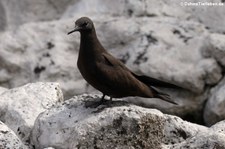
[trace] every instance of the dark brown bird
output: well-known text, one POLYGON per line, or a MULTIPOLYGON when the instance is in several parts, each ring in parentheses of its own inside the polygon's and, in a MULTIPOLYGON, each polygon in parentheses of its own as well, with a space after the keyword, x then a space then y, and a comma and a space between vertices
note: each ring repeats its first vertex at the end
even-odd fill
POLYGON ((94 25, 91 19, 86 17, 82 17, 75 22, 75 29, 69 32, 68 35, 74 32, 79 31, 81 35, 79 56, 78 58, 77 65, 81 73, 85 80, 95 88, 103 93, 102 100, 103 101, 106 94, 110 99, 115 98, 119 98, 131 96, 138 96, 148 98, 159 98, 166 101, 175 104, 177 104, 171 100, 168 94, 163 93, 154 87, 175 88, 180 88, 175 85, 157 80, 146 76, 139 76, 134 73, 127 68, 123 63, 115 58, 105 50, 106 49, 102 46, 97 37, 94 25))

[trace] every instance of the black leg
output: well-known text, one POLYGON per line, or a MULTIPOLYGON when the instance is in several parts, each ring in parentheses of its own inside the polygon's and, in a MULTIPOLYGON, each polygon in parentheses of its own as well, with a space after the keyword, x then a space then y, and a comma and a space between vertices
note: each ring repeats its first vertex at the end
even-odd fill
POLYGON ((112 97, 110 97, 110 102, 112 102, 112 97))
POLYGON ((104 93, 101 99, 101 103, 102 102, 106 99, 104 99, 105 95, 104 93))

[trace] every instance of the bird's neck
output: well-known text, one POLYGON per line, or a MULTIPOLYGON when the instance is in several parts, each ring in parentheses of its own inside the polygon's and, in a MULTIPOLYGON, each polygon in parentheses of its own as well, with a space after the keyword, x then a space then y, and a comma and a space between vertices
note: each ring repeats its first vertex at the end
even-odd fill
POLYGON ((100 53, 105 51, 103 47, 99 41, 96 34, 95 30, 91 30, 93 31, 81 33, 80 51, 81 52, 85 52, 83 53, 89 54, 93 56, 94 56, 95 53, 100 53))

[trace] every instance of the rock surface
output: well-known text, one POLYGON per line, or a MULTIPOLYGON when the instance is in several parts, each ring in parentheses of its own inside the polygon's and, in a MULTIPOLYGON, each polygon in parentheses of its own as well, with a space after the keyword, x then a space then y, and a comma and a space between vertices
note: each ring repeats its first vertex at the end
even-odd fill
POLYGON ((21 140, 27 144, 29 144, 29 139, 31 130, 34 124, 34 122, 37 116, 42 112, 49 108, 54 104, 58 102, 63 101, 63 96, 58 83, 35 83, 33 84, 28 84, 24 86, 12 89, 6 91, 0 95, 0 120, 3 122, 11 129, 16 133, 21 140))
POLYGON ((62 1, 46 0, 41 1, 31 0, 22 0, 19 2, 15 0, 9 0, 5 1, 0 1, 0 9, 2 13, 1 12, 0 18, 5 18, 1 20, 0 19, 0 24, 6 25, 0 28, 1 31, 1 28, 10 30, 11 29, 15 29, 19 26, 25 23, 52 20, 59 19, 60 17, 64 12, 67 7, 72 4, 78 0, 66 0, 62 1))
POLYGON ((0 148, 3 149, 27 149, 27 148, 18 137, 10 128, 0 121, 0 148))
POLYGON ((205 48, 202 49, 202 54, 206 57, 210 58, 214 58, 224 69, 225 67, 225 41, 224 43, 225 39, 225 35, 221 34, 219 34, 213 33, 215 34, 211 34, 208 39, 206 43, 205 48))
MULTIPOLYGON (((0 96, 0 118, 4 123, 0 122, 0 148, 16 148, 20 149, 47 148, 51 149, 58 148, 64 149, 83 148, 154 148, 161 148, 166 149, 171 148, 176 149, 185 148, 183 149, 194 148, 225 148, 225 129, 224 120, 218 123, 209 128, 207 127, 191 123, 183 120, 179 117, 165 114, 155 109, 149 109, 141 107, 120 99, 105 102, 100 105, 101 95, 93 94, 86 94, 74 97, 63 102, 62 94, 58 83, 44 83, 40 82, 30 84, 17 88, 6 90, 0 96)), ((219 84, 216 88, 222 86, 219 84)), ((214 89, 209 92, 212 93, 214 89)), ((136 100, 140 100, 138 97, 136 100)))
POLYGON ((211 89, 209 98, 206 104, 204 111, 204 120, 206 124, 206 125, 210 126, 220 121, 225 119, 225 108, 224 110, 225 104, 225 91, 224 93, 225 87, 225 77, 217 86, 212 89, 211 89))
MULTIPOLYGON (((156 1, 150 0, 120 0, 116 1, 106 0, 96 0, 92 1, 76 0, 66 0, 62 1, 44 0, 40 1, 32 0, 8 0, 4 1, 0 1, 0 86, 7 88, 12 88, 21 86, 31 82, 46 81, 59 82, 66 100, 77 94, 97 92, 84 81, 76 66, 79 47, 79 35, 75 34, 68 36, 65 34, 74 27, 74 21, 81 16, 87 16, 93 19, 95 24, 98 36, 104 47, 116 57, 122 60, 134 73, 150 76, 181 86, 187 90, 166 90, 179 105, 175 106, 156 99, 127 98, 127 101, 146 107, 159 109, 163 112, 180 116, 185 119, 203 124, 203 112, 206 125, 211 125, 224 118, 223 110, 220 112, 214 108, 219 105, 220 101, 213 102, 213 98, 219 95, 224 96, 220 91, 220 86, 211 91, 212 86, 216 85, 220 82, 224 75, 225 63, 225 34, 225 18, 224 20, 225 6, 223 0, 213 0, 213 2, 223 4, 224 6, 189 6, 185 3, 177 0, 160 0, 156 1), (208 115, 212 110, 212 116, 208 115)), ((189 0, 188 2, 195 3, 195 0, 189 0)), ((0 88, 0 93, 6 91, 0 88)), ((199 2, 204 2, 204 0, 199 0, 199 2)))
POLYGON ((66 149, 79 148, 156 148, 202 148, 218 148, 216 147, 225 148, 225 134, 213 131, 209 128, 184 121, 178 117, 164 114, 157 110, 153 109, 148 109, 132 105, 123 101, 118 100, 111 102, 109 101, 99 106, 100 96, 92 95, 84 95, 82 96, 77 96, 40 114, 36 121, 32 134, 32 140, 36 148, 42 148, 49 147, 66 149))
POLYGON ((0 87, 0 94, 1 94, 8 90, 9 89, 3 88, 5 87, 0 87))

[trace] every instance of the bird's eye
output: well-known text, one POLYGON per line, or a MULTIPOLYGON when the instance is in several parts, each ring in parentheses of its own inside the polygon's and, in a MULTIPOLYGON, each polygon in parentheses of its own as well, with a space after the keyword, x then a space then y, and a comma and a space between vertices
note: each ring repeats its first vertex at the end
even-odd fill
POLYGON ((86 22, 85 22, 81 25, 84 26, 82 27, 87 26, 88 23, 86 22))

